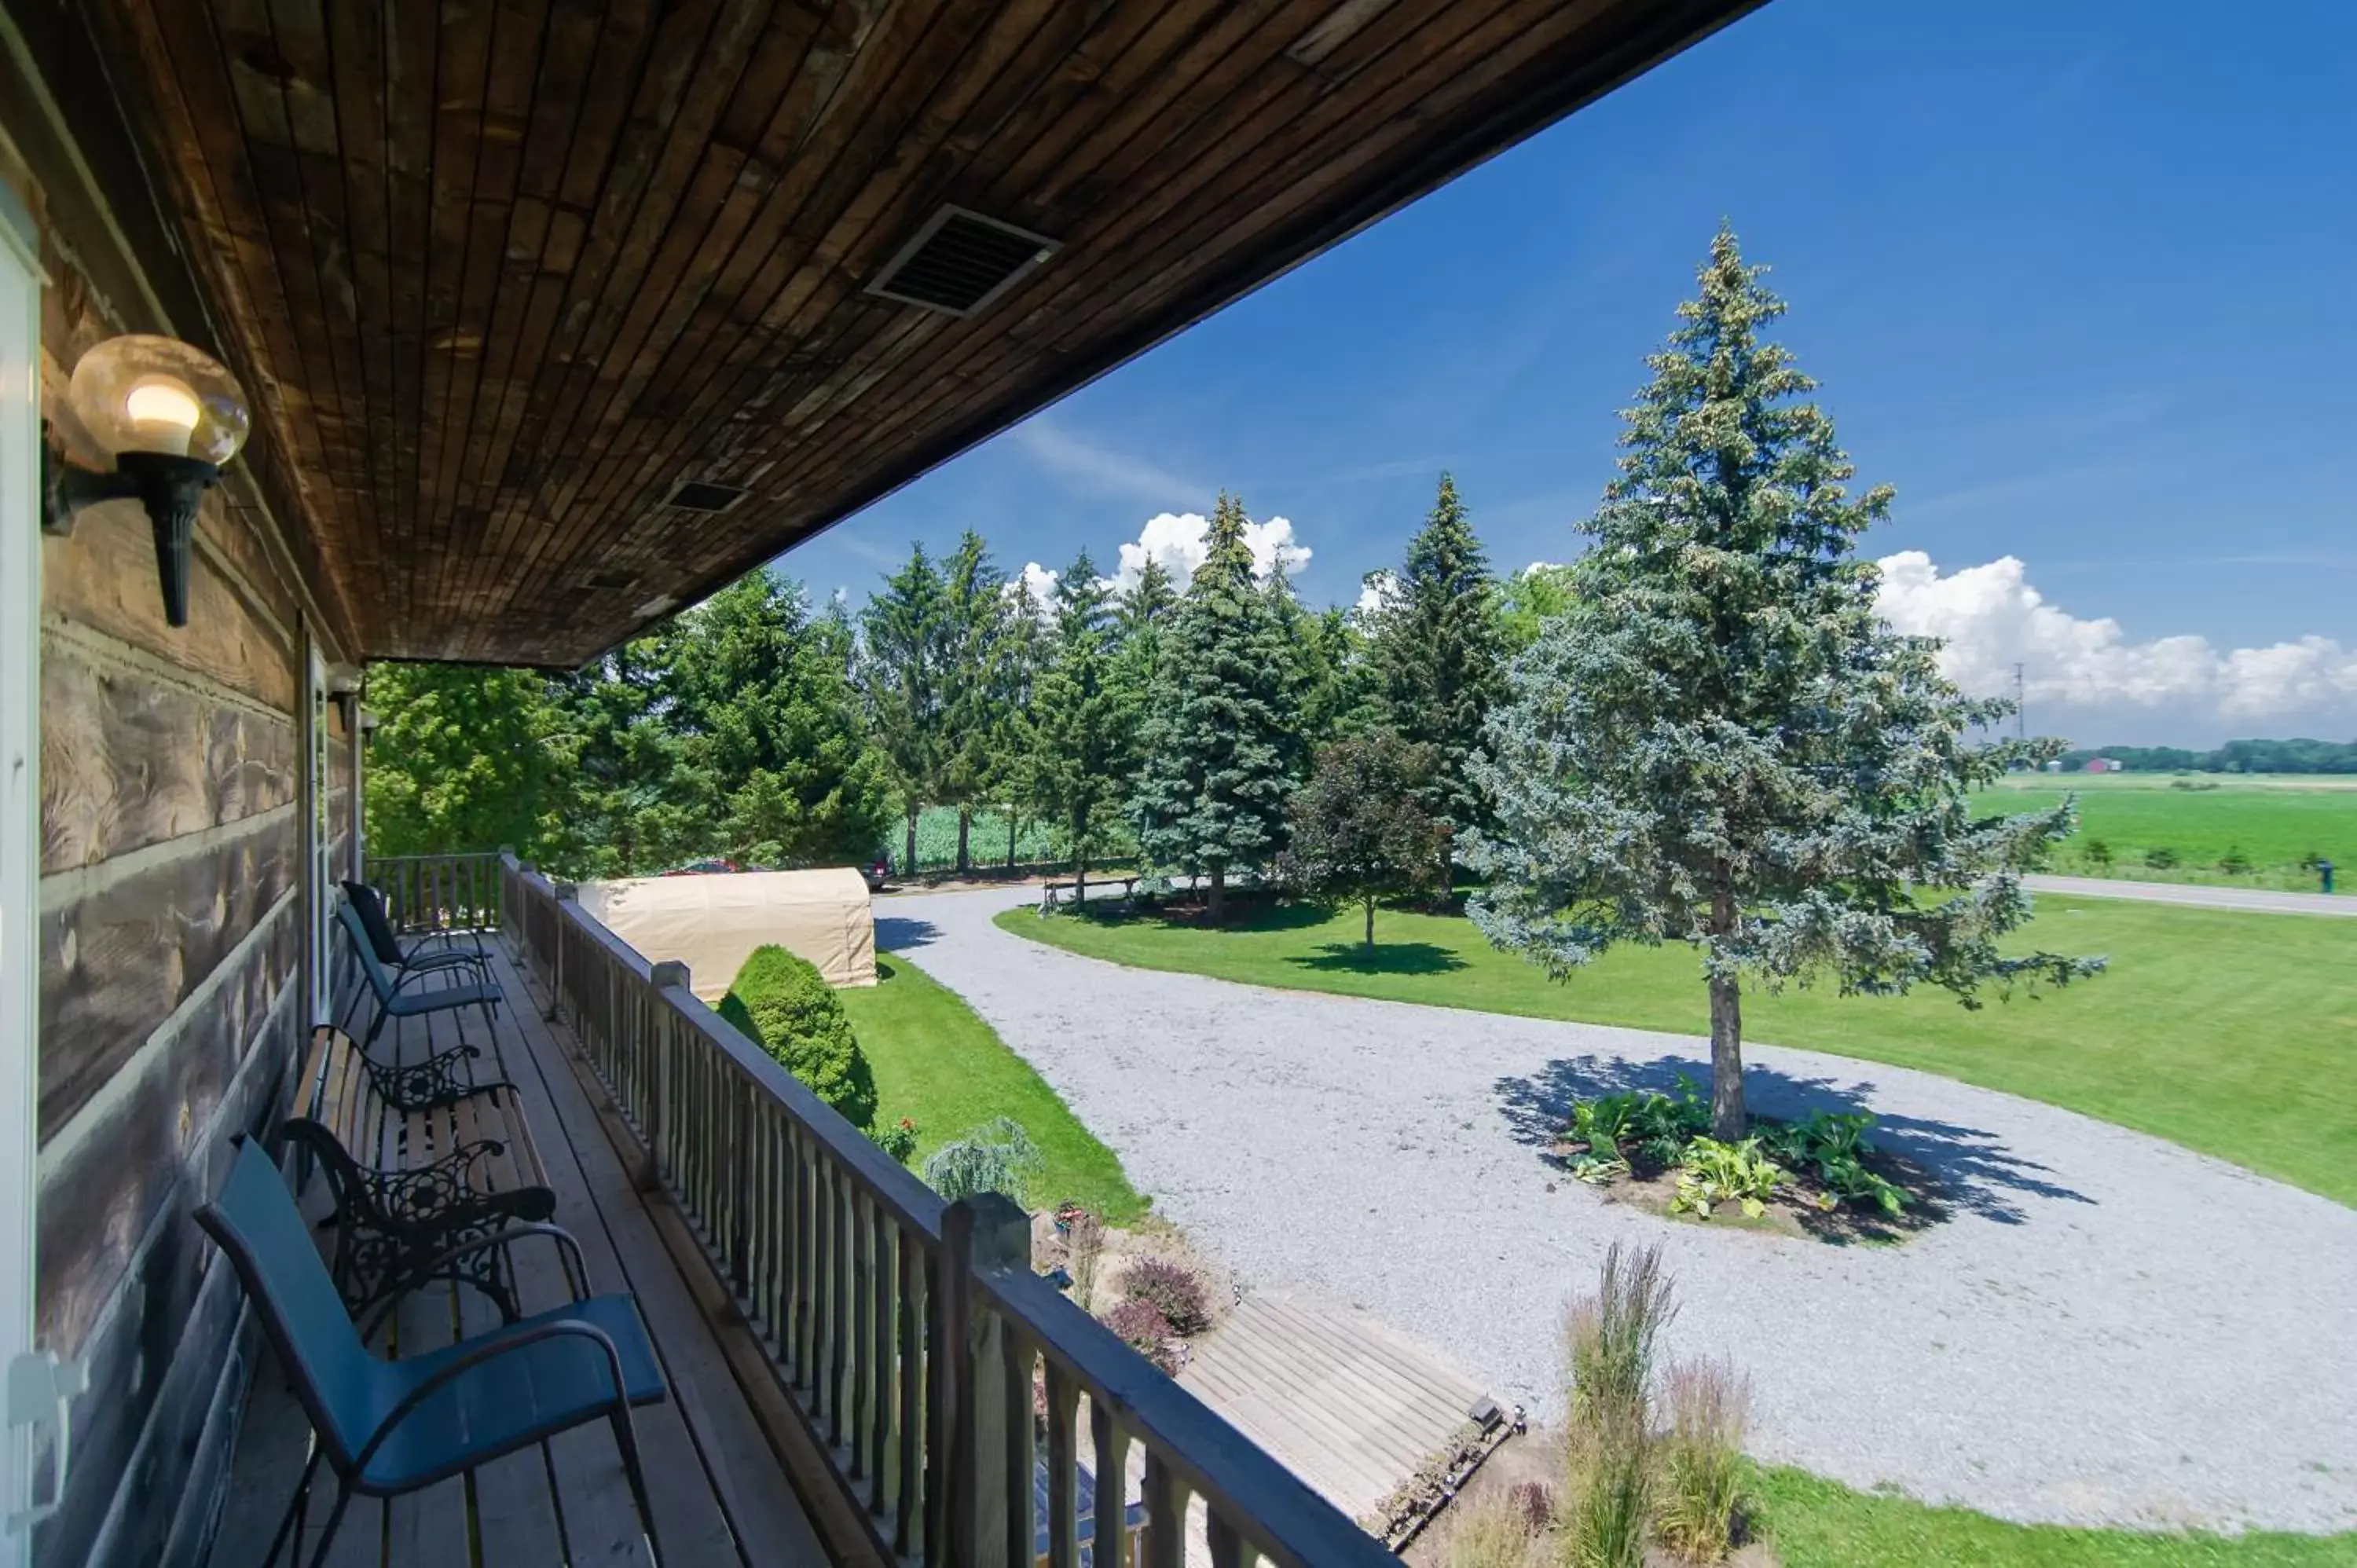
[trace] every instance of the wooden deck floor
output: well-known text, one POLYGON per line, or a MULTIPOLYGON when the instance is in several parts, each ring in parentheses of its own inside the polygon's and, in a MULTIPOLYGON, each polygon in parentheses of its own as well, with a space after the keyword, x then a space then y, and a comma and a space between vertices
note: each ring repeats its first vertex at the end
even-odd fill
POLYGON ((1254 1294, 1195 1345, 1179 1381, 1348 1516, 1361 1520, 1449 1440, 1484 1391, 1401 1335, 1354 1314, 1285 1294, 1254 1294))
MULTIPOLYGON (((665 1367, 673 1399, 637 1412, 637 1430, 666 1564, 820 1564, 827 1559, 716 1338, 561 1052, 568 1047, 539 1016, 529 987, 500 953, 498 974, 511 1004, 500 1011, 498 1045, 508 1076, 519 1084, 531 1126, 558 1197, 556 1220, 582 1242, 594 1290, 634 1292, 665 1367)), ((610 1435, 600 1423, 404 1499, 355 1499, 328 1561, 343 1568, 502 1568, 546 1563, 626 1564, 646 1562, 629 1488, 610 1435)), ((259 1562, 296 1483, 309 1428, 265 1347, 249 1396, 228 1501, 211 1560, 216 1568, 243 1568, 259 1562)), ((495 1325, 497 1316, 474 1292, 451 1289, 415 1297, 398 1314, 383 1349, 412 1353, 495 1325)), ((517 1249, 526 1312, 558 1305, 568 1297, 552 1251, 545 1244, 517 1249)), ((445 1018, 432 1038, 420 1025, 400 1045, 403 1059, 457 1043, 457 1026, 445 1018)), ((333 1487, 323 1476, 310 1512, 315 1534, 333 1487)), ((483 1045, 479 1017, 468 1044, 483 1045)))

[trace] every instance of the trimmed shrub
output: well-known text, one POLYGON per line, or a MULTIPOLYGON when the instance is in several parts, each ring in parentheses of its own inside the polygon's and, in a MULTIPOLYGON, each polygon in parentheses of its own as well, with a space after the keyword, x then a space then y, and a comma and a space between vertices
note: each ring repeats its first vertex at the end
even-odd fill
POLYGON ((1124 1298, 1152 1303, 1178 1336, 1197 1335, 1211 1326, 1206 1289, 1199 1274, 1180 1264, 1162 1258, 1144 1257, 1130 1263, 1123 1275, 1122 1291, 1124 1298))
POLYGON ((717 1010, 721 1017, 740 1031, 856 1127, 864 1131, 872 1125, 876 1109, 876 1092, 870 1069, 837 996, 813 966, 778 945, 764 945, 750 953, 717 1010))
POLYGON ((1101 1316, 1103 1324, 1166 1374, 1175 1374, 1178 1363, 1168 1343, 1173 1335, 1172 1325, 1150 1301, 1127 1297, 1101 1316))

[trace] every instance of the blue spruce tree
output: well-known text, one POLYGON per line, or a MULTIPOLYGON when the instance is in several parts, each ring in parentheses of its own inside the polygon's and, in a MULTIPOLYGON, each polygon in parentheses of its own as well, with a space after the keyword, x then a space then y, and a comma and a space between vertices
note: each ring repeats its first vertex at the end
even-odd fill
POLYGON ((2013 743, 1976 743, 2010 704, 1964 698, 1938 671, 1936 640, 1896 635, 1875 611, 1878 568, 1854 554, 1857 534, 1889 514, 1889 487, 1848 494, 1854 469, 1790 355, 1758 334, 1784 310, 1723 228, 1638 406, 1625 413, 1624 453, 1576 566, 1573 608, 1515 660, 1474 777, 1495 804, 1495 828, 1475 835, 1470 862, 1491 880, 1469 908, 1485 934, 1563 978, 1615 942, 1686 941, 1700 950, 1711 1011, 1714 1135, 1738 1139, 1747 1128, 1740 1050, 1742 983, 1832 977, 1844 993, 1890 993, 1929 982, 1975 1005, 1981 985, 2073 979, 2101 965, 2047 953, 2002 955, 1997 941, 2031 915, 2018 873, 2072 828, 2072 806, 2016 817, 1975 817, 1970 794, 2022 753, 2013 743))

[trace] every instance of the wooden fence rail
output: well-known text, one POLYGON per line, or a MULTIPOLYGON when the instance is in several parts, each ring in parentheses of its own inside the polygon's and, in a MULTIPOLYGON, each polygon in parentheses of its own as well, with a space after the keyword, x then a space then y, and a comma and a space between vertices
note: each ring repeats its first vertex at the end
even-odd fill
POLYGON ((1189 1498, 1202 1500, 1200 1549, 1214 1568, 1263 1561, 1293 1568, 1374 1568, 1395 1561, 1349 1520, 1032 1272, 1028 1218, 997 1196, 948 1205, 690 993, 684 965, 651 962, 584 912, 569 888, 503 856, 498 907, 510 940, 544 983, 640 1146, 647 1178, 665 1191, 696 1231, 709 1264, 762 1340, 772 1372, 881 1551, 906 1562, 942 1565, 1175 1568, 1188 1558, 1189 1498), (1093 1549, 1122 1520, 1124 1551, 1105 1557, 1093 1549), (1142 1485, 1133 1504, 1131 1449, 1142 1455, 1142 1485))
POLYGON ((500 927, 504 876, 501 857, 496 853, 370 857, 365 863, 364 878, 385 897, 388 915, 396 931, 404 934, 492 929, 500 927))

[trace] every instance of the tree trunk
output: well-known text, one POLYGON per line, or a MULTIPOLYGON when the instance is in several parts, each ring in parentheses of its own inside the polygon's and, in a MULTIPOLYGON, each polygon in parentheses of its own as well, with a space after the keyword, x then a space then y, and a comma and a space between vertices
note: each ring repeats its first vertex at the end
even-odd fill
POLYGON ((1222 918, 1224 905, 1224 864, 1213 864, 1210 873, 1210 886, 1206 907, 1207 916, 1215 924, 1222 918))
POLYGON ((1007 844, 1006 865, 1010 872, 1014 869, 1017 860, 1017 818, 1014 810, 1009 808, 1007 822, 1007 844))
POLYGON ((917 874, 917 840, 920 809, 912 804, 907 808, 905 854, 902 874, 912 880, 917 874))
POLYGON ((1734 977, 1714 978, 1709 982, 1711 1010, 1712 1074, 1712 1137, 1727 1143, 1740 1140, 1749 1132, 1743 1084, 1739 983, 1734 977))
POLYGON ((969 841, 971 819, 971 809, 962 804, 959 808, 956 871, 961 877, 970 875, 972 869, 969 841))
POLYGON ((1075 860, 1074 901, 1076 909, 1084 908, 1085 899, 1085 881, 1087 866, 1086 857, 1082 855, 1075 860))
POLYGON ((1363 900, 1365 921, 1364 947, 1371 955, 1375 949, 1374 931, 1375 900, 1371 895, 1363 900))
MULTIPOLYGON (((1739 982, 1734 975, 1710 978, 1708 986, 1711 1006, 1712 1065, 1712 1136, 1722 1142, 1740 1141, 1749 1130, 1743 1082, 1739 982)), ((1708 932, 1714 939, 1733 935, 1741 911, 1723 862, 1715 867, 1713 906, 1708 932)))

